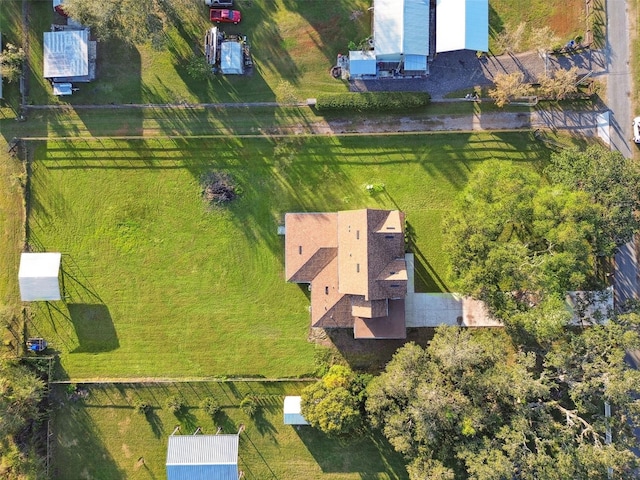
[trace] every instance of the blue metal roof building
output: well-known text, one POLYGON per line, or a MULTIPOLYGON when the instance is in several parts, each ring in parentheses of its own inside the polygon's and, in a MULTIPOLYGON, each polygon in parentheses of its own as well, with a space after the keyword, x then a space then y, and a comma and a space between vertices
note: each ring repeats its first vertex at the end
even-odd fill
POLYGON ((239 434, 221 434, 219 435, 171 435, 169 438, 166 465, 167 480, 239 480, 238 463, 239 434))

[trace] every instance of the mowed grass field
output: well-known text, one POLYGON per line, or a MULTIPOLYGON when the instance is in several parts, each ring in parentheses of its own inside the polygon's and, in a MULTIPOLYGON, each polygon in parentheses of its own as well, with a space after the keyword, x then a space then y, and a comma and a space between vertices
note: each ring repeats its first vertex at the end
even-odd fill
POLYGON ((432 291, 447 290, 447 262, 442 253, 441 224, 454 199, 481 162, 493 158, 520 163, 523 168, 539 168, 549 154, 528 132, 517 133, 258 138, 92 139, 34 141, 29 220, 29 243, 35 251, 63 251, 64 284, 68 301, 32 305, 34 317, 29 333, 45 336, 60 354, 61 368, 57 375, 73 378, 247 376, 283 377, 310 374, 314 369, 314 346, 307 342, 309 316, 306 288, 284 283, 283 239, 276 231, 288 211, 331 211, 369 207, 405 210, 412 229, 419 266, 418 289, 432 291), (199 177, 210 170, 231 173, 244 193, 229 206, 209 208, 202 199, 199 177), (384 183, 385 191, 372 197, 365 191, 365 184, 384 183))
POLYGON ((71 401, 63 385, 54 387, 52 397, 54 406, 51 443, 53 458, 51 468, 52 478, 57 480, 82 479, 164 479, 168 437, 177 425, 181 427, 178 434, 192 434, 199 425, 205 434, 215 434, 220 426, 223 433, 236 433, 241 425, 246 426, 240 437, 238 466, 247 479, 258 480, 271 479, 363 479, 396 480, 408 478, 402 456, 396 453, 381 435, 367 432, 350 439, 329 438, 314 428, 283 425, 282 406, 284 395, 297 395, 307 383, 220 382, 141 385, 121 384, 83 386, 83 399, 71 401), (238 406, 246 394, 253 395, 259 406, 256 416, 249 418, 238 406), (199 406, 205 397, 214 397, 223 409, 213 418, 209 417, 199 406), (173 415, 165 406, 166 398, 178 395, 187 407, 181 412, 173 415), (151 407, 151 412, 145 416, 134 411, 135 401, 146 401, 151 407))

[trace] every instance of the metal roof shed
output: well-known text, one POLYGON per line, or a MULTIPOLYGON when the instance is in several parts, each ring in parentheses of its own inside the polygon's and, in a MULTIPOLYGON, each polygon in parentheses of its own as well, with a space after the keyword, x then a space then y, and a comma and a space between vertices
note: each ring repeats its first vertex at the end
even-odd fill
POLYGON ((239 476, 237 463, 238 463, 239 434, 221 434, 219 435, 173 435, 169 436, 166 466, 167 480, 238 480, 239 476))
POLYGON ((429 53, 429 35, 430 15, 429 0, 374 0, 374 48, 378 61, 388 62, 400 61, 403 55, 418 55, 427 57, 429 53))
POLYGON ((489 26, 488 7, 488 0, 436 0, 436 53, 466 49, 487 52, 488 50, 488 30, 489 26))
POLYGON ((301 396, 285 396, 284 401, 284 425, 307 425, 309 424, 303 416, 301 412, 301 396))
POLYGON ((376 67, 376 57, 374 51, 358 51, 349 51, 349 72, 351 77, 360 77, 364 75, 376 75, 377 70, 376 67))
POLYGON ((50 32, 44 32, 44 78, 56 78, 89 77, 89 32, 87 28, 82 30, 66 30, 50 32))
POLYGON ((59 283, 58 279, 61 261, 61 253, 22 253, 19 270, 19 286, 22 301, 56 301, 61 299, 59 283))
POLYGON ((244 70, 242 43, 234 41, 222 42, 220 49, 220 62, 221 72, 224 74, 243 74, 244 70))
POLYGON ((72 84, 67 82, 61 83, 55 83, 55 81, 52 85, 53 89, 53 94, 57 96, 63 96, 72 95, 73 91, 72 86, 72 84))

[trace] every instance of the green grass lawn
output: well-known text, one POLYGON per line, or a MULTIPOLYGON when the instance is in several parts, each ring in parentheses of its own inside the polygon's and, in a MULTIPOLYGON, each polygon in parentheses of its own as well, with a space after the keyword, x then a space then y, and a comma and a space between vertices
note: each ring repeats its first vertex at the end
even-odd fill
POLYGON ((30 331, 47 337, 60 355, 62 370, 57 374, 77 378, 151 377, 263 375, 269 377, 292 376, 313 373, 314 347, 306 341, 309 319, 306 289, 283 282, 283 240, 275 233, 286 211, 331 211, 366 207, 399 208, 406 212, 415 233, 415 249, 424 263, 417 288, 432 291, 446 290, 447 264, 441 249, 441 222, 455 197, 481 162, 492 158, 518 162, 525 168, 537 168, 549 155, 527 132, 519 133, 382 136, 367 137, 201 138, 118 140, 113 139, 34 142, 29 242, 34 250, 63 252, 67 303, 33 304, 34 320, 30 331), (199 175, 210 170, 230 172, 245 193, 229 207, 207 208, 200 196, 199 175), (384 182, 385 192, 372 197, 364 191, 365 184, 384 182))
POLYGON ((383 437, 378 434, 367 433, 352 439, 332 439, 309 427, 283 426, 282 402, 285 394, 298 394, 305 384, 295 383, 224 382, 220 383, 186 383, 145 386, 124 384, 82 387, 87 393, 86 399, 71 401, 64 386, 58 386, 53 390, 54 407, 52 427, 52 478, 61 480, 76 479, 165 479, 165 466, 168 437, 177 425, 181 426, 180 434, 192 434, 199 425, 205 434, 215 434, 219 425, 225 433, 236 433, 241 423, 246 427, 240 437, 239 466, 247 479, 372 479, 398 480, 407 478, 403 457, 395 453, 383 437), (239 402, 248 394, 255 396, 260 407, 253 418, 248 417, 239 409, 239 402), (204 397, 214 397, 222 407, 222 411, 212 419, 199 406, 204 397), (172 395, 180 396, 188 408, 176 415, 165 409, 165 399, 172 395), (143 400, 153 408, 147 416, 137 413, 133 407, 137 400, 143 400))
MULTIPOLYGON (((515 51, 524 51, 530 49, 529 36, 532 30, 548 26, 557 38, 560 46, 579 36, 585 39, 585 33, 588 25, 585 16, 585 1, 579 0, 489 0, 489 38, 490 50, 494 55, 503 53, 496 43, 496 35, 505 30, 514 32, 519 24, 524 24, 524 30, 521 38, 522 42, 520 48, 514 45, 515 51)), ((596 46, 600 45, 596 41, 596 46)))

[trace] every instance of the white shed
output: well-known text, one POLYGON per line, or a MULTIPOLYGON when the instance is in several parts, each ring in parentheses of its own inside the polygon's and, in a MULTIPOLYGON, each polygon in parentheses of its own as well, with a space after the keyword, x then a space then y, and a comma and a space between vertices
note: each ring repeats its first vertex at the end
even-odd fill
POLYGON ((301 396, 285 396, 284 401, 284 425, 307 425, 309 424, 303 416, 301 412, 301 396))
POLYGON ((243 50, 241 42, 231 41, 227 41, 222 43, 220 49, 220 66, 222 74, 244 74, 243 50))
POLYGON ((436 0, 436 53, 466 49, 477 51, 487 52, 489 48, 488 43, 489 34, 488 30, 489 26, 488 12, 489 12, 488 0, 436 0))
POLYGON ((59 274, 61 262, 61 253, 22 253, 19 270, 19 286, 22 301, 55 301, 61 299, 59 283, 59 274))

